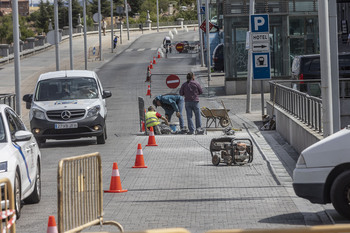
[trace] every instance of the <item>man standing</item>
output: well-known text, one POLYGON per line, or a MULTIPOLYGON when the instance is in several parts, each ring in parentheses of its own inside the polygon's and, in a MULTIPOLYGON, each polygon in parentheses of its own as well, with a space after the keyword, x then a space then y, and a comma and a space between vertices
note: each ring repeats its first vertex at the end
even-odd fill
POLYGON ((182 96, 178 95, 169 94, 167 95, 159 95, 154 98, 153 103, 156 107, 161 106, 165 111, 165 115, 170 123, 172 115, 175 111, 176 115, 179 119, 180 128, 182 133, 185 133, 186 129, 184 126, 184 123, 182 113, 183 106, 184 100, 182 96))
POLYGON ((155 110, 153 106, 150 106, 148 109, 148 111, 145 116, 146 124, 146 126, 149 130, 151 126, 152 127, 154 128, 154 133, 157 134, 162 134, 161 132, 161 128, 159 127, 160 123, 159 119, 161 119, 164 121, 167 126, 168 124, 168 123, 167 119, 157 112, 155 110))
POLYGON ((180 95, 185 97, 185 105, 188 124, 189 131, 188 134, 194 134, 195 130, 192 119, 192 112, 194 112, 195 118, 196 128, 197 134, 203 134, 204 132, 202 128, 201 127, 201 119, 199 101, 199 95, 203 93, 200 84, 195 80, 194 79, 194 74, 191 72, 187 74, 187 82, 183 83, 180 90, 180 95))
POLYGON ((106 35, 106 31, 107 23, 105 20, 106 19, 103 19, 102 24, 102 28, 104 36, 106 35))

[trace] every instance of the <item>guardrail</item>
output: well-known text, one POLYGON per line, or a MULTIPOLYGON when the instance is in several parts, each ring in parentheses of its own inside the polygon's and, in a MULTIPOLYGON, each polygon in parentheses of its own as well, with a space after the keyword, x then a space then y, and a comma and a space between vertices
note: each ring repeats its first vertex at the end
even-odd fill
POLYGON ((292 115, 312 129, 322 134, 323 130, 322 113, 322 99, 312 96, 281 84, 273 81, 269 82, 270 86, 270 99, 272 102, 292 115))
POLYGON ((0 94, 0 103, 2 104, 6 104, 8 105, 15 110, 16 110, 15 107, 16 103, 15 105, 16 100, 15 102, 15 96, 17 95, 13 94, 0 94))
POLYGON ((16 222, 16 214, 14 200, 14 196, 12 186, 9 179, 7 178, 1 178, 0 181, 0 198, 2 209, 0 218, 2 222, 0 225, 0 232, 5 232, 16 233, 15 220, 16 222))
POLYGON ((122 233, 124 228, 117 222, 113 221, 103 221, 103 201, 102 178, 102 167, 100 153, 95 153, 62 159, 59 163, 57 181, 58 183, 58 232, 72 233, 81 231, 88 227, 96 225, 113 225, 119 228, 122 233))

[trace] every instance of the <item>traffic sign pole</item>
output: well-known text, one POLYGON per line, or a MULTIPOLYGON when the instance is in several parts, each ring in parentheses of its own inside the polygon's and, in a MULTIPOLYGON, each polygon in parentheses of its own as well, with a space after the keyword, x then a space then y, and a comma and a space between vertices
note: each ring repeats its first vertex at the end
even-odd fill
MULTIPOLYGON (((246 109, 246 113, 250 113, 251 111, 251 102, 252 84, 252 49, 251 47, 253 46, 249 46, 248 55, 248 63, 247 82, 247 96, 246 109)), ((252 25, 251 19, 251 15, 255 14, 254 13, 255 0, 250 0, 250 3, 249 8, 250 6, 249 13, 249 32, 252 32, 252 28, 251 23, 252 25)))
MULTIPOLYGON (((199 34, 200 48, 200 54, 201 62, 201 66, 204 67, 204 58, 203 45, 203 41, 202 34, 201 30, 198 30, 199 34)), ((198 28, 199 28, 201 24, 201 19, 200 6, 200 2, 201 1, 197 0, 197 10, 198 24, 198 28)))
POLYGON ((205 6, 206 12, 205 10, 206 20, 206 30, 207 46, 207 50, 206 48, 207 54, 207 59, 208 77, 208 98, 209 96, 209 91, 211 76, 211 67, 210 50, 210 45, 209 30, 210 32, 209 25, 209 5, 208 0, 205 1, 205 6))

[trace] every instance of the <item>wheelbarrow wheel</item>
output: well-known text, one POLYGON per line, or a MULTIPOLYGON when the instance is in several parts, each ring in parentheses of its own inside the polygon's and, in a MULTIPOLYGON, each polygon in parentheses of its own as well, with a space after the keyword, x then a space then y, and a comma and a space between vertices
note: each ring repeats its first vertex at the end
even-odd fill
POLYGON ((218 166, 220 162, 220 157, 217 155, 213 155, 212 157, 212 161, 213 165, 218 166))
POLYGON ((227 127, 229 124, 229 120, 225 118, 220 118, 220 122, 219 122, 222 127, 227 127))

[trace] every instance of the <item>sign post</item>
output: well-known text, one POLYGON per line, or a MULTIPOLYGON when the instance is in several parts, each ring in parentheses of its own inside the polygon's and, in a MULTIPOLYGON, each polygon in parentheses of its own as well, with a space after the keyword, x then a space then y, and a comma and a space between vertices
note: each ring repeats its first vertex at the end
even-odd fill
POLYGON ((270 51, 269 28, 269 16, 266 14, 260 14, 258 15, 251 15, 251 33, 250 42, 252 53, 251 59, 253 71, 253 80, 261 80, 261 97, 262 117, 265 113, 264 108, 264 89, 263 80, 271 79, 270 56, 270 51))

